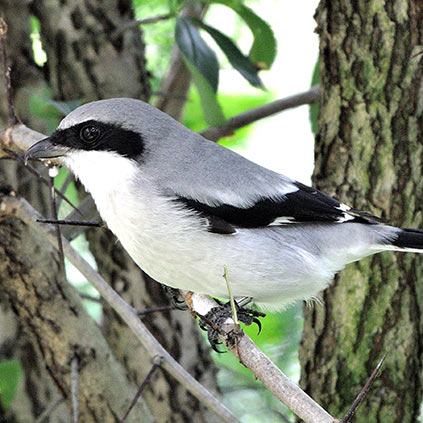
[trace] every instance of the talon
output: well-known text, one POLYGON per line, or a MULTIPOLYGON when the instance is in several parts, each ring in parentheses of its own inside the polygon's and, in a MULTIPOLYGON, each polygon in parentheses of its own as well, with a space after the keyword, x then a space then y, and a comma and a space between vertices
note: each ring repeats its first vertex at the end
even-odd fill
POLYGON ((208 335, 208 340, 210 344, 210 345, 214 351, 220 354, 227 352, 219 350, 218 345, 220 345, 223 343, 219 340, 218 336, 218 332, 214 330, 209 330, 208 335))
POLYGON ((260 320, 259 320, 255 317, 254 316, 252 320, 258 327, 258 331, 257 335, 259 335, 261 332, 262 328, 262 324, 261 324, 260 320))

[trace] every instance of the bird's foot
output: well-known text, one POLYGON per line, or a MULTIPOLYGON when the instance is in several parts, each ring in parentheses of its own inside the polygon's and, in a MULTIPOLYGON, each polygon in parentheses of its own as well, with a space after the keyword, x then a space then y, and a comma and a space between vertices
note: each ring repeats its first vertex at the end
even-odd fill
POLYGON ((179 289, 174 288, 164 285, 162 285, 164 291, 172 306, 173 305, 176 309, 181 310, 187 310, 188 308, 179 290, 179 289))
MULTIPOLYGON (((224 335, 227 337, 229 334, 222 332, 220 328, 225 323, 228 318, 233 318, 230 302, 227 302, 211 309, 205 316, 200 317, 200 328, 207 331, 208 340, 213 350, 219 353, 223 353, 225 351, 220 351, 217 346, 222 343, 218 335, 224 335)), ((248 326, 254 323, 258 325, 258 334, 261 330, 261 321, 257 318, 265 317, 265 313, 260 312, 252 309, 240 307, 235 301, 238 320, 248 326)), ((237 342, 234 340, 228 339, 228 343, 231 344, 237 342)))

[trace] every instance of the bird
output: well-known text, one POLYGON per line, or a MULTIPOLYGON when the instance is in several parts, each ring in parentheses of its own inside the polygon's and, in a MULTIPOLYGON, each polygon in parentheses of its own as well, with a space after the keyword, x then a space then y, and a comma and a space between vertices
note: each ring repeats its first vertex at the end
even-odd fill
POLYGON ((51 136, 35 143, 25 152, 25 159, 56 159, 76 176, 92 196, 101 217, 139 267, 155 280, 169 287, 228 299, 227 285, 222 275, 225 268, 234 298, 248 297, 261 309, 268 311, 283 310, 295 301, 316 299, 321 291, 328 287, 336 274, 348 264, 370 255, 389 250, 423 253, 423 230, 398 228, 385 224, 372 214, 355 209, 320 191, 254 163, 232 151, 193 132, 169 116, 141 100, 126 98, 115 98, 91 102, 78 107, 65 117, 51 136))

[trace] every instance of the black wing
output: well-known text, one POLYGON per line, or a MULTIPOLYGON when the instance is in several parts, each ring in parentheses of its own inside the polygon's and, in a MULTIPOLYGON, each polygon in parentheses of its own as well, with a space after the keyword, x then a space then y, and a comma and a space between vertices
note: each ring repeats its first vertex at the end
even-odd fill
POLYGON ((236 227, 245 228, 255 228, 293 223, 308 222, 344 222, 377 223, 380 219, 367 213, 352 209, 326 194, 308 186, 295 182, 298 190, 279 198, 262 198, 249 207, 244 208, 226 204, 211 206, 193 199, 178 196, 176 200, 208 220, 209 231, 217 233, 228 234, 236 232, 236 227))

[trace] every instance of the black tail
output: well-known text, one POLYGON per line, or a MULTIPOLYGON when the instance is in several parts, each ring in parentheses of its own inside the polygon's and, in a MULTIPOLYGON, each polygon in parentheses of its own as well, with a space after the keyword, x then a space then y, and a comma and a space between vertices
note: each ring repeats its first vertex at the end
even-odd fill
POLYGON ((390 243, 394 246, 397 247, 399 251, 422 250, 422 251, 415 251, 418 252, 423 252, 423 230, 415 229, 401 229, 398 233, 398 237, 390 243))

